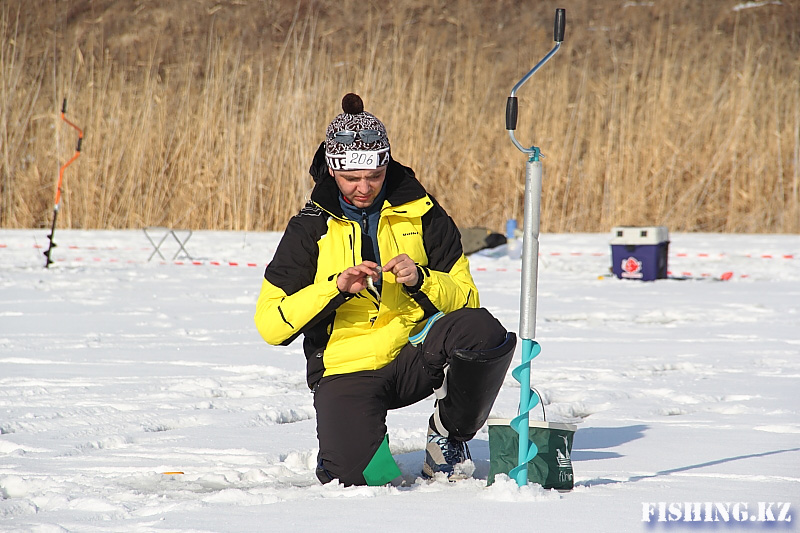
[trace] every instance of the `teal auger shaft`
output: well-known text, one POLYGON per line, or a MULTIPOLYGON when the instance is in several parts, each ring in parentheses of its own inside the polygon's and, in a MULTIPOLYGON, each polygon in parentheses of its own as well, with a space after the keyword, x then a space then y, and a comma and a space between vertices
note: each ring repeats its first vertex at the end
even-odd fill
POLYGON ((510 426, 519 434, 519 464, 509 472, 509 477, 515 480, 519 486, 527 485, 528 477, 528 463, 538 454, 538 447, 529 439, 529 427, 530 411, 539 403, 539 396, 533 392, 530 386, 531 362, 541 351, 541 347, 537 342, 530 339, 522 339, 522 363, 512 370, 512 375, 520 384, 520 414, 512 420, 510 426))

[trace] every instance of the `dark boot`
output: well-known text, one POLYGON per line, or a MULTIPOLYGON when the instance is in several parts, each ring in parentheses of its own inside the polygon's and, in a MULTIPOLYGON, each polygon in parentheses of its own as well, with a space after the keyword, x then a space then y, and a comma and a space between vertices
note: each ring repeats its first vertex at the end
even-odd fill
POLYGON ((516 344, 516 335, 510 331, 502 344, 492 349, 476 351, 455 350, 448 366, 444 385, 437 393, 437 402, 433 419, 434 429, 441 435, 463 441, 471 439, 486 421, 511 362, 516 344))

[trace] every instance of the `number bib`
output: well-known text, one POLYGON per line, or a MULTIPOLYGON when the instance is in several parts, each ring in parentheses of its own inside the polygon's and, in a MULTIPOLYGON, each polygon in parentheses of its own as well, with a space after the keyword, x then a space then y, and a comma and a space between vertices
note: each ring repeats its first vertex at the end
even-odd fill
POLYGON ((374 169, 379 167, 379 156, 378 152, 370 151, 345 151, 345 158, 343 166, 344 170, 369 169, 374 169))

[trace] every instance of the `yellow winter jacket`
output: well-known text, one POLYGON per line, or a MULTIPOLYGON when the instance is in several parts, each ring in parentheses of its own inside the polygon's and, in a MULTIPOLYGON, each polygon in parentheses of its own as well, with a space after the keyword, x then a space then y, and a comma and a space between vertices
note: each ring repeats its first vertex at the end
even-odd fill
POLYGON ((440 311, 446 313, 465 307, 479 307, 478 293, 470 273, 468 261, 462 251, 459 232, 452 220, 419 183, 411 170, 392 160, 387 171, 385 199, 380 214, 377 237, 380 256, 384 262, 402 253, 409 255, 420 268, 424 280, 416 292, 396 282, 393 274, 384 271, 380 301, 367 291, 354 295, 339 292, 336 283, 338 274, 362 261, 361 227, 343 215, 338 200, 338 189, 323 167, 324 159, 318 150, 311 172, 317 182, 309 202, 290 222, 272 260, 266 269, 256 310, 255 323, 262 337, 272 345, 286 345, 304 333, 304 349, 307 360, 309 387, 323 376, 379 369, 391 362, 412 335, 422 328, 427 318, 440 311))

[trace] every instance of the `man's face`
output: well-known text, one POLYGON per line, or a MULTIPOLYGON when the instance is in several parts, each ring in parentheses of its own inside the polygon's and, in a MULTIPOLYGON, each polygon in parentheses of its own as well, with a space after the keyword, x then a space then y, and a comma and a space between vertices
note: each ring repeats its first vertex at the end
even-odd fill
POLYGON ((380 191, 385 180, 387 167, 383 166, 376 169, 357 170, 349 171, 334 171, 329 169, 330 173, 334 178, 338 187, 342 194, 350 203, 359 208, 366 208, 372 205, 380 191))

